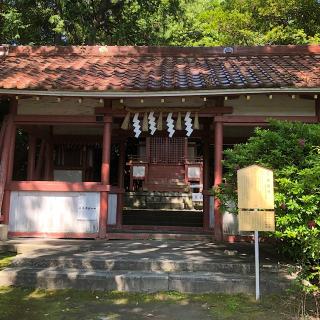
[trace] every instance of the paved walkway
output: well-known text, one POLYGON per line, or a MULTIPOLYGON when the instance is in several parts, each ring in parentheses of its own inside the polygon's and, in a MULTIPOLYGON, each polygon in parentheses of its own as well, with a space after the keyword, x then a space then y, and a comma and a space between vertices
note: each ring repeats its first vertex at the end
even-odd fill
MULTIPOLYGON (((216 262, 221 261, 235 263, 239 262, 246 263, 254 263, 254 245, 249 243, 222 244, 212 243, 205 243, 197 241, 184 241, 170 240, 166 241, 150 240, 135 240, 131 241, 125 240, 111 240, 107 241, 101 240, 66 240, 44 239, 13 239, 1 244, 21 254, 31 256, 45 256, 49 255, 60 256, 69 256, 87 258, 97 257, 107 259, 140 259, 163 260, 199 262, 216 262)), ((274 264, 279 262, 279 258, 272 246, 263 244, 260 247, 260 259, 261 263, 270 263, 274 264)))
MULTIPOLYGON (((11 266, 0 272, 0 285, 7 286, 30 286, 49 289, 61 289, 70 288, 86 290, 109 290, 143 292, 170 291, 201 293, 209 292, 232 293, 254 293, 254 265, 253 244, 244 243, 230 244, 223 244, 193 241, 179 241, 175 240, 165 241, 149 240, 139 241, 135 240, 129 241, 63 240, 26 239, 11 240, 6 243, 6 247, 19 253, 13 261, 11 266)), ((261 282, 264 292, 277 292, 286 288, 290 280, 285 268, 278 264, 278 259, 270 246, 263 245, 261 250, 260 267, 261 282)))

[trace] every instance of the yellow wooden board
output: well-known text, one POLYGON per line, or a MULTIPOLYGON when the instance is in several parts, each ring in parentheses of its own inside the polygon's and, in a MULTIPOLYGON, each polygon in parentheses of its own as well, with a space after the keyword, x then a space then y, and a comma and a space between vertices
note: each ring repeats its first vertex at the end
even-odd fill
POLYGON ((239 210, 238 221, 239 219, 239 231, 275 231, 275 216, 274 211, 251 211, 239 210))
POLYGON ((253 165, 248 167, 238 170, 237 174, 238 192, 238 209, 274 209, 274 197, 273 176, 273 171, 256 165, 253 165))

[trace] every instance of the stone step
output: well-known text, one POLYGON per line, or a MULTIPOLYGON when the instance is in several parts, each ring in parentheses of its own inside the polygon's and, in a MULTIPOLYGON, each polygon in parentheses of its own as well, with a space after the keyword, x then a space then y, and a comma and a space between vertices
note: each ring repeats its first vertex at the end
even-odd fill
POLYGON ((185 208, 185 204, 183 203, 161 202, 151 201, 147 201, 146 205, 148 208, 149 209, 167 209, 184 210, 185 208))
POLYGON ((185 184, 175 184, 165 183, 165 182, 161 184, 155 183, 151 183, 145 184, 144 189, 147 190, 155 192, 156 191, 161 192, 165 192, 170 188, 171 191, 176 192, 185 192, 189 191, 189 186, 185 184))
POLYGON ((123 225, 138 225, 161 226, 172 226, 195 227, 202 227, 203 223, 203 215, 201 211, 187 210, 182 210, 170 209, 166 208, 165 210, 161 209, 153 209, 149 208, 143 209, 125 208, 123 211, 123 225))
MULTIPOLYGON (((75 269, 65 269, 61 270, 54 268, 45 268, 47 269, 35 268, 18 267, 14 268, 7 268, 0 272, 0 286, 16 286, 31 287, 47 289, 64 289, 71 288, 83 290, 109 290, 141 292, 176 291, 180 292, 201 293, 213 292, 218 293, 239 293, 254 294, 255 281, 253 276, 245 276, 237 274, 232 274, 205 272, 181 272, 177 273, 157 272, 119 271, 115 271, 95 270, 91 271, 75 269)), ((288 279, 269 274, 265 276, 261 274, 261 289, 262 293, 269 293, 281 291, 287 288, 289 283, 288 279)))
MULTIPOLYGON (((166 272, 170 273, 177 272, 198 272, 225 273, 227 274, 236 273, 240 275, 254 275, 254 263, 243 263, 239 258, 230 257, 226 263, 226 257, 222 258, 216 258, 214 262, 203 262, 179 260, 163 260, 141 259, 110 259, 95 257, 83 257, 80 253, 73 257, 58 256, 45 257, 47 256, 35 257, 31 257, 17 256, 11 264, 12 267, 41 268, 76 269, 91 271, 95 270, 106 271, 120 271, 157 272, 166 272)), ((280 274, 286 273, 284 270, 273 264, 264 264, 260 266, 261 272, 280 274)))
POLYGON ((169 191, 164 192, 160 192, 156 191, 153 192, 149 191, 130 191, 125 193, 125 196, 130 196, 128 197, 135 196, 157 196, 166 197, 164 196, 170 197, 174 197, 172 196, 179 197, 189 197, 190 195, 190 193, 172 192, 167 192, 169 191))
POLYGON ((108 231, 107 236, 107 240, 160 240, 162 241, 167 240, 192 241, 200 241, 204 243, 209 243, 213 241, 214 236, 211 234, 184 233, 172 231, 170 232, 165 232, 153 231, 149 229, 145 230, 139 228, 139 230, 126 230, 128 231, 114 229, 108 231))

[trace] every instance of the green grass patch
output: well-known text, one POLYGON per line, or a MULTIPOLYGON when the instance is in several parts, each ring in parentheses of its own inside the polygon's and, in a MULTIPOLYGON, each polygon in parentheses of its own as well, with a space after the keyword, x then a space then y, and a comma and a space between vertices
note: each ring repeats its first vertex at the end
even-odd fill
POLYGON ((0 270, 1 270, 9 266, 16 255, 16 253, 10 252, 0 252, 0 270))
POLYGON ((258 319, 262 320, 277 319, 281 320, 298 319, 306 319, 298 316, 300 312, 299 307, 300 303, 299 296, 290 294, 264 296, 260 302, 256 302, 252 296, 243 295, 209 294, 198 295, 173 292, 164 292, 151 294, 116 292, 97 292, 70 290, 37 290, 20 288, 6 287, 0 289, 0 320, 10 319, 29 320, 46 319, 51 320, 66 319, 70 320, 91 319, 95 320, 128 319, 181 319, 185 320, 206 319, 229 320, 229 319, 246 320, 258 319))

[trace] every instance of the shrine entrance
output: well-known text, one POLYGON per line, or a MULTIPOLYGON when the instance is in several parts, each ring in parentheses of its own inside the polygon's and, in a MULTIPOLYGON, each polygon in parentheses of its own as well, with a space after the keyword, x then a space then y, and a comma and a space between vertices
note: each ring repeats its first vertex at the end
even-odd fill
POLYGON ((203 146, 201 140, 196 138, 190 139, 182 136, 170 137, 160 135, 136 139, 128 139, 127 144, 127 157, 125 175, 125 193, 122 220, 124 225, 193 227, 203 227, 203 199, 202 195, 203 183, 203 146))

